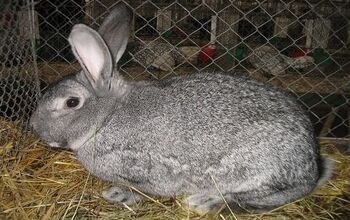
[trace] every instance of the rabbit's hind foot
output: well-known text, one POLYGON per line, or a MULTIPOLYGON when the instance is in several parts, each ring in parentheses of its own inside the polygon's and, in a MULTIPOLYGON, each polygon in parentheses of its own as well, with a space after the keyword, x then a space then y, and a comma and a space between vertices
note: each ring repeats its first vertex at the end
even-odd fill
POLYGON ((130 190, 130 189, 118 187, 112 187, 102 192, 102 197, 108 201, 114 203, 123 203, 127 205, 129 205, 137 202, 142 200, 142 196, 135 193, 130 190))
POLYGON ((216 212, 222 209, 225 205, 223 198, 219 195, 215 195, 198 193, 199 194, 194 194, 187 197, 183 202, 189 209, 197 213, 202 215, 211 213, 216 212))

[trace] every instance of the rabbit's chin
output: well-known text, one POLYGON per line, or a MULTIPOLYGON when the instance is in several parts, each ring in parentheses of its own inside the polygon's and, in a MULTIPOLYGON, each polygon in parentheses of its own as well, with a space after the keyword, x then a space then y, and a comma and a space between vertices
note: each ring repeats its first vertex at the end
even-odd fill
POLYGON ((60 144, 56 142, 52 142, 48 144, 50 147, 61 148, 60 144))
POLYGON ((89 132, 74 140, 66 140, 59 142, 51 141, 53 142, 47 142, 49 146, 56 148, 61 148, 70 149, 74 151, 78 150, 81 147, 96 133, 95 130, 94 130, 89 131, 89 132))
POLYGON ((55 148, 59 148, 68 149, 71 147, 69 147, 67 142, 66 141, 60 142, 55 142, 45 141, 50 147, 55 148))
POLYGON ((57 148, 67 149, 76 150, 81 147, 84 143, 84 141, 81 141, 80 139, 70 144, 68 144, 68 143, 64 141, 65 142, 47 142, 47 143, 50 147, 57 148))

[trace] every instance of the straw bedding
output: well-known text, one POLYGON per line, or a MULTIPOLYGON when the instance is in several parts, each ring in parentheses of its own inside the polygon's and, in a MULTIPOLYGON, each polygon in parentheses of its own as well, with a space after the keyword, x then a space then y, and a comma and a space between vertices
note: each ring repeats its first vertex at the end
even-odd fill
POLYGON ((322 153, 332 157, 336 165, 335 172, 330 182, 305 198, 264 214, 249 214, 219 213, 203 216, 193 213, 180 203, 182 198, 163 199, 146 196, 145 202, 129 206, 110 204, 100 197, 100 192, 110 185, 90 175, 77 161, 73 153, 68 151, 50 149, 33 134, 29 134, 23 138, 15 123, 10 123, 0 119, 0 161, 1 165, 0 176, 0 219, 40 219, 44 220, 51 219, 350 219, 350 156, 343 155, 330 143, 321 143, 322 153))

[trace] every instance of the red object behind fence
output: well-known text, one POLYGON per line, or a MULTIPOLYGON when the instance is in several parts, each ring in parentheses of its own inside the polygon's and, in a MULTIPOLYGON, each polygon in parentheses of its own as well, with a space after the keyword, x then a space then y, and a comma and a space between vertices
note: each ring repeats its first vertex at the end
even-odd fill
POLYGON ((291 53, 291 57, 295 58, 299 57, 306 56, 308 52, 308 49, 306 48, 301 48, 299 49, 298 49, 294 51, 291 53))
POLYGON ((201 50, 198 57, 199 62, 202 63, 209 61, 212 61, 214 59, 215 53, 215 45, 211 44, 209 44, 201 48, 201 50))

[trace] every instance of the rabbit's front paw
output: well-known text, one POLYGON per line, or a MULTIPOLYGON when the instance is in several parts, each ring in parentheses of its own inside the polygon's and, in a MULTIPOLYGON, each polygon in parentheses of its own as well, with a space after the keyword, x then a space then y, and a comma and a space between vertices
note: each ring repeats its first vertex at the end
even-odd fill
POLYGON ((102 192, 102 197, 108 201, 114 203, 123 203, 128 205, 142 200, 142 198, 140 195, 136 194, 131 191, 127 189, 123 189, 119 187, 112 187, 102 192))
POLYGON ((210 212, 217 211, 223 207, 224 203, 224 202, 222 198, 218 195, 203 194, 197 193, 199 194, 195 194, 188 197, 184 200, 184 204, 186 205, 192 210, 200 214, 205 214, 210 212))

